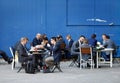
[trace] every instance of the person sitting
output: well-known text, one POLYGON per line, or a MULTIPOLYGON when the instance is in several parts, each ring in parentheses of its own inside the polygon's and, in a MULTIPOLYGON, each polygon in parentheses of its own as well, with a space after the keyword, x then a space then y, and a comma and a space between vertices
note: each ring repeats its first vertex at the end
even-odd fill
MULTIPOLYGON (((88 40, 86 39, 84 39, 83 44, 82 42, 81 47, 86 48, 91 46, 88 44, 88 40)), ((82 56, 83 60, 87 61, 90 57, 88 54, 85 54, 82 56)))
POLYGON ((0 50, 0 54, 4 60, 8 62, 8 64, 11 64, 12 62, 12 58, 11 60, 9 56, 8 58, 8 55, 2 50, 0 50))
POLYGON ((95 48, 97 45, 96 34, 92 34, 90 39, 88 39, 88 43, 91 47, 95 48))
POLYGON ((85 36, 81 35, 79 39, 78 40, 73 42, 73 44, 71 48, 71 55, 73 56, 77 56, 78 57, 77 61, 78 63, 78 67, 80 67, 80 52, 79 47, 81 47, 81 45, 82 45, 85 38, 85 36))
POLYGON ((66 45, 66 52, 67 58, 70 58, 71 56, 70 54, 71 50, 70 52, 73 42, 74 42, 72 38, 71 39, 71 35, 67 35, 66 38, 68 42, 66 45))
POLYGON ((37 45, 40 45, 42 41, 42 37, 40 33, 37 33, 35 38, 33 39, 32 44, 33 47, 37 45))
POLYGON ((17 48, 18 56, 18 58, 19 62, 23 63, 28 61, 32 61, 32 62, 35 68, 35 56, 31 55, 28 55, 28 52, 26 48, 26 45, 28 41, 28 38, 27 37, 23 37, 20 39, 20 43, 17 48))
POLYGON ((61 59, 61 55, 60 44, 56 41, 56 37, 52 37, 51 39, 51 43, 53 46, 51 48, 51 56, 47 57, 45 60, 45 62, 46 66, 50 67, 54 65, 54 63, 59 63, 60 59, 61 59))
MULTIPOLYGON (((115 43, 109 38, 111 37, 105 34, 102 35, 103 43, 103 47, 106 48, 113 48, 115 52, 116 47, 115 43)), ((102 55, 103 58, 107 61, 111 60, 110 59, 110 52, 103 52, 102 55)), ((113 51, 113 53, 114 53, 114 52, 113 51)))
POLYGON ((93 48, 93 58, 95 66, 96 69, 96 61, 97 63, 96 58, 96 51, 94 51, 95 48, 96 50, 97 43, 96 34, 92 34, 90 39, 88 39, 88 44, 93 48))

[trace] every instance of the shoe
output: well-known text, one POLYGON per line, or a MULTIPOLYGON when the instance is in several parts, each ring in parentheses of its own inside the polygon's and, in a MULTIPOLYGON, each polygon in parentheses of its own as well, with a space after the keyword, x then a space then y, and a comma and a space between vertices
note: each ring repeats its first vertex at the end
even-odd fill
POLYGON ((106 59, 105 61, 110 61, 110 59, 106 59))
POLYGON ((88 63, 87 62, 87 67, 91 67, 92 66, 88 63))
POLYGON ((9 61, 8 59, 8 64, 11 64, 12 63, 12 59, 10 59, 9 61))
MULTIPOLYGON (((94 66, 94 68, 97 68, 97 66, 94 66)), ((98 66, 98 68, 101 68, 101 66, 98 66)))

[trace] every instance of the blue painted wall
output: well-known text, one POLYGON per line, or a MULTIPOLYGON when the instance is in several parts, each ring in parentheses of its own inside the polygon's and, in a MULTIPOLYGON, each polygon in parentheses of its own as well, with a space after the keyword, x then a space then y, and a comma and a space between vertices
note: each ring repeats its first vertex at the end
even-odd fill
POLYGON ((67 34, 71 34, 74 40, 78 39, 81 34, 82 34, 88 37, 93 33, 96 33, 97 35, 97 39, 100 40, 103 33, 109 34, 113 40, 118 44, 116 45, 120 45, 120 40, 119 36, 120 30, 120 20, 119 22, 120 16, 120 6, 117 4, 120 3, 120 0, 92 0, 89 5, 89 2, 91 0, 0 0, 0 49, 5 50, 10 57, 9 46, 13 45, 16 41, 17 41, 23 36, 27 36, 30 40, 30 41, 34 38, 36 33, 40 32, 41 33, 46 33, 50 39, 51 36, 57 36, 55 35, 61 34, 65 37, 67 34), (107 19, 109 20, 109 23, 107 23, 108 21, 106 23, 102 23, 98 22, 95 20, 92 23, 91 21, 87 22, 83 19, 89 18, 88 17, 94 18, 94 19, 98 18, 98 17, 102 19, 107 19), (114 24, 113 26, 109 26, 109 24, 110 23, 113 22, 114 24), (76 5, 75 1, 78 2, 80 2, 76 5), (87 7, 86 11, 82 10, 87 7), (81 6, 82 5, 78 5, 82 3, 85 3, 81 6), (83 11, 84 14, 83 15, 81 11, 83 11), (109 5, 105 5, 105 4, 107 4, 109 5), (91 7, 91 8, 89 7, 90 5, 91 7), (106 6, 108 7, 106 8, 105 6, 106 6), (101 10, 104 9, 105 8, 105 10, 101 10))

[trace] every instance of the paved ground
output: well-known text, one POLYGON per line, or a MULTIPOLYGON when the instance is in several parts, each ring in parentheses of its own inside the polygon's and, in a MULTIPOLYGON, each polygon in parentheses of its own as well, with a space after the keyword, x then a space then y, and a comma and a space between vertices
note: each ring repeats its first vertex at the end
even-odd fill
POLYGON ((75 67, 69 67, 67 66, 71 63, 69 62, 62 62, 61 64, 61 68, 63 71, 62 73, 57 71, 56 69, 54 73, 42 73, 42 71, 35 74, 26 74, 23 69, 20 73, 16 73, 18 69, 16 68, 15 70, 11 70, 11 65, 8 65, 8 64, 4 62, 0 62, 0 83, 120 83, 120 64, 113 64, 113 68, 109 68, 109 66, 107 65, 102 65, 101 68, 97 69, 82 69, 80 70, 79 68, 75 67))

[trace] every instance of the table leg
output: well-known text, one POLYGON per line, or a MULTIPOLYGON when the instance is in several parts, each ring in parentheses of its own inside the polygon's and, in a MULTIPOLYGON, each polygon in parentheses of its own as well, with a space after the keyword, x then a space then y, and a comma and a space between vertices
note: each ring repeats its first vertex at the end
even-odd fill
POLYGON ((97 64, 96 63, 98 69, 98 57, 99 53, 97 52, 96 62, 97 64))
POLYGON ((112 59, 113 61, 112 56, 112 50, 110 53, 110 67, 112 67, 112 59))

